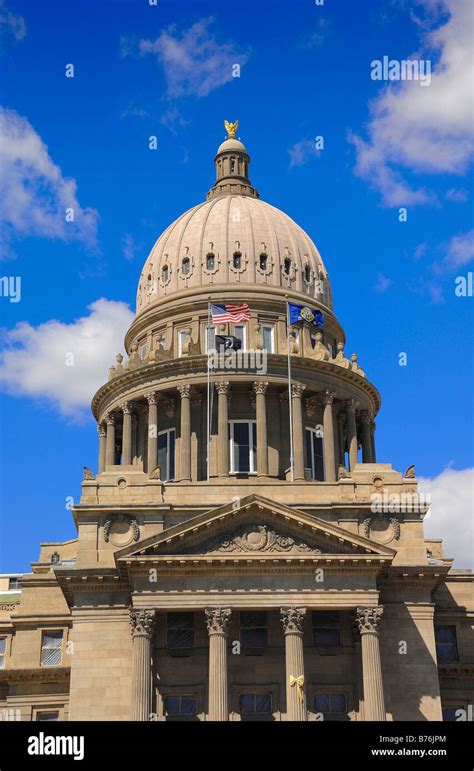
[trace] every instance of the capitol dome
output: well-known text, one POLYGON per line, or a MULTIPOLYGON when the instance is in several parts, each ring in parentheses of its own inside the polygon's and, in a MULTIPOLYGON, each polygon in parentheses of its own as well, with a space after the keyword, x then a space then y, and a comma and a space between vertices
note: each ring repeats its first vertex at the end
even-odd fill
POLYGON ((192 288, 205 287, 211 289, 224 284, 246 284, 278 288, 307 295, 317 304, 332 308, 331 291, 327 273, 317 248, 306 232, 284 212, 260 199, 248 178, 249 157, 243 144, 233 136, 221 143, 215 158, 216 182, 207 195, 207 200, 188 210, 175 220, 160 236, 153 247, 141 273, 137 295, 137 315, 175 293, 192 288))

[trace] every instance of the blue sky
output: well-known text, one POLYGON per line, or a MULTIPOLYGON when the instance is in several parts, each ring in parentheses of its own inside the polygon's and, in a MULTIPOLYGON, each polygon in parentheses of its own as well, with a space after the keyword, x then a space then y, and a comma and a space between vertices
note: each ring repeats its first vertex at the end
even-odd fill
POLYGON ((38 557, 40 541, 62 540, 76 536, 67 498, 79 499, 83 465, 96 469, 97 432, 88 407, 93 391, 105 380, 131 318, 140 270, 157 236, 183 211, 201 201, 214 180, 214 152, 224 136, 223 119, 240 121, 238 133, 252 155, 251 179, 264 199, 284 210, 309 232, 319 249, 332 280, 335 310, 348 335, 347 353, 358 352, 360 365, 382 393, 382 409, 377 420, 377 458, 401 470, 415 462, 418 474, 440 491, 433 532, 452 539, 447 551, 463 557, 470 519, 469 490, 472 486, 472 298, 455 295, 456 280, 472 271, 472 56, 469 49, 472 5, 468 0, 351 2, 193 2, 125 0, 30 3, 25 0, 0 0, 1 140, 0 156, 3 245, 2 276, 21 277, 21 301, 1 296, 2 472, 0 572, 25 570, 38 557), (371 61, 385 57, 397 60, 417 57, 432 62, 431 84, 372 80, 371 61), (65 351, 76 353, 75 367, 64 367, 65 351), (74 208, 75 222, 65 222, 64 209, 74 208), (324 137, 324 150, 314 152, 316 136, 324 137), (74 78, 66 78, 66 64, 74 64, 74 78), (148 149, 151 135, 157 136, 157 151, 148 149), (407 353, 407 366, 399 366, 399 353, 407 353), (240 78, 231 75, 235 63, 240 64, 240 78), (407 208, 407 221, 400 221, 400 207, 407 208))

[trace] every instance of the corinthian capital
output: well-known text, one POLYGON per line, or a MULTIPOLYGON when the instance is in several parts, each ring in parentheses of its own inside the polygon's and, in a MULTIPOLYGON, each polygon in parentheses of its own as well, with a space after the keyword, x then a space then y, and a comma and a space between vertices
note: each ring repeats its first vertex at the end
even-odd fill
POLYGON ((137 609, 131 608, 130 611, 130 622, 132 637, 139 636, 143 636, 151 638, 153 634, 156 615, 156 610, 137 609))
POLYGON ((379 626, 383 613, 383 606, 367 607, 362 607, 364 606, 355 608, 355 621, 361 635, 365 633, 378 633, 379 626))
POLYGON ((151 392, 147 394, 146 393, 146 398, 149 405, 155 405, 157 404, 158 396, 156 392, 151 392))
POLYGON ((268 386, 268 382, 266 381, 255 381, 253 385, 253 390, 255 394, 265 394, 267 390, 268 386))
POLYGON ((227 634, 229 622, 230 622, 231 612, 230 608, 211 607, 213 608, 206 608, 205 611, 207 628, 209 634, 227 634))
POLYGON ((217 383, 216 384, 216 389, 219 395, 220 394, 228 395, 230 390, 230 385, 229 381, 221 381, 217 383))
POLYGON ((335 396, 335 392, 328 389, 327 389, 322 392, 321 393, 321 399, 324 405, 331 404, 332 404, 335 396))
POLYGON ((190 384, 185 384, 177 386, 177 389, 180 394, 181 398, 190 398, 191 394, 191 388, 190 384))
POLYGON ((111 412, 112 413, 107 413, 105 417, 105 421, 107 425, 115 425, 116 420, 116 416, 115 413, 111 412))
POLYGON ((302 384, 296 383, 297 384, 292 384, 292 396, 295 397, 301 398, 302 395, 306 387, 306 386, 302 384))
POLYGON ((299 607, 301 608, 281 608, 280 613, 284 631, 285 634, 290 633, 302 633, 306 612, 306 608, 299 607))

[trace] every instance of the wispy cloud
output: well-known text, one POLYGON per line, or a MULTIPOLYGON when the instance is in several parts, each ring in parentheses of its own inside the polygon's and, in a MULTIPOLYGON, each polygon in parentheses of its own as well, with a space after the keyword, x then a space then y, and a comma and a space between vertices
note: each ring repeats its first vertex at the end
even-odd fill
POLYGON ((394 283, 393 280, 383 274, 380 271, 377 275, 377 282, 374 287, 375 291, 380 292, 378 293, 383 293, 394 283))
POLYGON ((69 324, 51 320, 37 326, 22 322, 3 334, 3 351, 0 356, 0 382, 4 390, 16 396, 26 396, 46 402, 64 416, 76 420, 82 420, 88 413, 91 396, 107 379, 107 369, 114 361, 115 354, 123 349, 123 338, 135 315, 125 303, 112 301, 102 298, 88 306, 89 313, 69 324))
POLYGON ((433 266, 435 273, 452 273, 464 267, 474 260, 474 228, 469 231, 455 236, 451 239, 446 248, 444 258, 440 261, 436 262, 433 266))
POLYGON ((24 19, 22 16, 11 11, 7 6, 5 0, 0 0, 0 41, 7 37, 12 37, 16 40, 22 40, 26 35, 26 27, 24 19))
MULTIPOLYGON (((191 95, 203 97, 233 79, 233 68, 236 64, 243 66, 248 60, 249 50, 239 51, 234 43, 230 41, 224 42, 218 41, 211 31, 214 18, 210 17, 198 21, 190 27, 181 31, 174 25, 164 30, 154 39, 141 39, 138 43, 138 51, 140 55, 145 56, 150 54, 155 56, 159 64, 163 67, 167 85, 168 97, 175 98, 191 95)), ((121 42, 121 57, 131 56, 135 48, 134 42, 124 38, 121 42)))
POLYGON ((142 118, 151 116, 149 112, 143 108, 132 105, 130 105, 121 111, 120 116, 121 118, 132 117, 142 118))
POLYGON ((318 48, 325 42, 330 32, 331 26, 329 22, 326 18, 320 18, 311 31, 304 35, 301 41, 301 46, 304 48, 318 48))
POLYGON ((10 243, 13 237, 37 236, 65 240, 80 240, 90 247, 97 247, 98 212, 94 209, 81 207, 77 198, 77 185, 74 179, 64 177, 60 167, 54 163, 49 154, 47 147, 26 118, 11 110, 0 108, 0 196, 2 203, 0 218, 6 246, 6 256, 12 256, 10 243))
POLYGON ((133 261, 135 257, 141 250, 141 245, 137 244, 134 239, 132 235, 127 233, 122 240, 122 250, 124 258, 129 261, 133 261))
POLYGON ((188 125, 189 121, 186 120, 176 106, 177 105, 172 105, 160 116, 160 123, 170 130, 172 134, 177 134, 177 129, 188 125))
POLYGON ((432 504, 424 523, 425 538, 442 538, 444 542, 444 550, 446 557, 454 557, 454 568, 473 568, 473 534, 472 501, 474 490, 474 469, 457 470, 448 468, 434 478, 419 478, 419 485, 420 491, 431 494, 432 504))
POLYGON ((463 189, 449 188, 446 193, 446 199, 453 202, 458 203, 463 203, 467 201, 469 197, 469 194, 467 190, 463 189))
MULTIPOLYGON (((368 181, 381 194, 383 203, 388 206, 398 206, 433 203, 437 200, 434 194, 423 186, 413 185, 404 178, 404 172, 436 174, 450 173, 460 174, 466 171, 473 155, 474 145, 474 131, 472 119, 473 100, 472 79, 473 74, 472 53, 472 0, 419 0, 418 5, 429 16, 423 24, 422 51, 406 58, 436 60, 429 87, 421 87, 417 81, 403 81, 396 84, 390 83, 370 105, 370 116, 366 140, 351 132, 347 136, 356 148, 355 174, 368 181), (438 14, 434 21, 435 10, 438 14)), ((421 26, 420 20, 412 13, 412 19, 421 26)))
POLYGON ((290 168, 303 166, 312 159, 320 155, 321 151, 316 148, 314 140, 306 139, 302 139, 293 145, 288 151, 290 158, 290 168))

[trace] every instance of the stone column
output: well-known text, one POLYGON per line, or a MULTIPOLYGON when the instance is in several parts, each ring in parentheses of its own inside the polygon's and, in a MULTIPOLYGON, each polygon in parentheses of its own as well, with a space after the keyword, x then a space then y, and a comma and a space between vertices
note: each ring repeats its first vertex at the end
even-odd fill
POLYGON ((132 411, 130 402, 126 402, 121 405, 121 407, 123 414, 123 424, 122 447, 122 465, 131 465, 132 461, 132 411))
POLYGON ((371 440, 370 419, 370 415, 368 410, 362 410, 360 414, 361 415, 362 435, 362 457, 363 463, 372 463, 372 445, 371 440))
POLYGON ((335 393, 326 389, 323 393, 323 402, 324 406, 323 419, 323 440, 324 456, 325 482, 335 482, 336 478, 335 457, 334 429, 333 422, 333 401, 335 393))
POLYGON ((222 381, 216 384, 216 389, 218 393, 218 477, 227 477, 229 474, 229 439, 228 416, 228 398, 230 386, 228 381, 222 381))
POLYGON ((383 612, 383 607, 378 606, 374 607, 356 607, 355 612, 355 618, 361 639, 362 669, 364 700, 364 716, 366 721, 385 721, 386 718, 379 645, 379 633, 378 629, 383 612))
POLYGON ((268 476, 268 453, 267 430, 266 399, 266 393, 269 382, 261 381, 256 381, 253 386, 256 397, 256 416, 257 438, 257 476, 264 477, 268 476))
POLYGON ((158 398, 156 393, 152 392, 146 396, 148 403, 148 436, 147 463, 148 475, 150 475, 156 467, 158 463, 158 413, 157 404, 158 398))
POLYGON ((351 399, 346 402, 346 416, 347 436, 347 440, 349 455, 349 460, 350 470, 353 470, 358 461, 358 451, 357 434, 355 412, 357 404, 355 400, 351 399))
POLYGON ((227 649, 227 635, 231 612, 230 608, 210 607, 205 609, 206 621, 209 637, 209 721, 228 721, 229 717, 228 700, 227 649))
POLYGON ((105 419, 107 428, 106 429, 106 467, 115 464, 115 415, 112 413, 108 413, 105 419))
POLYGON ((285 640, 286 682, 287 719, 293 721, 307 721, 307 714, 304 669, 303 642, 303 625, 307 608, 281 608, 281 618, 284 630, 285 640))
POLYGON ((177 387, 181 397, 181 411, 180 434, 180 477, 182 481, 191 481, 191 388, 189 384, 185 384, 177 387))
POLYGON ((131 709, 133 721, 149 721, 152 709, 152 670, 151 666, 153 633, 156 612, 152 610, 132 609, 130 611, 130 622, 133 642, 132 663, 132 691, 131 709))
POLYGON ((340 411, 338 415, 338 423, 339 445, 339 464, 345 466, 345 427, 346 417, 343 411, 340 411))
POLYGON ((292 384, 292 412, 293 434, 293 455, 294 481, 304 480, 304 448, 303 425, 302 402, 302 395, 306 387, 301 384, 292 384))
POLYGON ((376 424, 374 420, 371 420, 370 424, 371 432, 371 436, 372 458, 372 462, 375 463, 376 461, 376 455, 375 436, 376 424))
POLYGON ((97 428, 99 435, 99 454, 98 473, 102 473, 105 469, 106 463, 106 428, 104 423, 99 423, 97 428))

